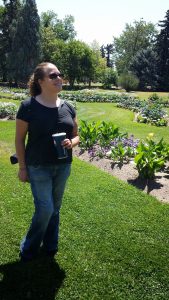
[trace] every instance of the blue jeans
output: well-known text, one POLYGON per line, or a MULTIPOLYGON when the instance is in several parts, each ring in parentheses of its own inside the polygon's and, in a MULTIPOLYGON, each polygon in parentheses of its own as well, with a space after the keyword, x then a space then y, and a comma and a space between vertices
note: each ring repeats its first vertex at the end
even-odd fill
POLYGON ((31 225, 25 238, 22 240, 20 249, 22 255, 28 258, 32 258, 35 254, 36 255, 42 243, 47 252, 57 252, 58 245, 59 225, 59 214, 66 182, 70 174, 71 164, 59 164, 61 165, 37 166, 28 166, 28 174, 31 186, 32 193, 34 198, 35 211, 32 220, 31 225))

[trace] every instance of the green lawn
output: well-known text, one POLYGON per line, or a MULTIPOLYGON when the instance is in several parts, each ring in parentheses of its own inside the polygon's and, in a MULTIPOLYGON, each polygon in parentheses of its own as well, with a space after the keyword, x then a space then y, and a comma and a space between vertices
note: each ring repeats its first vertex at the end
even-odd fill
POLYGON ((169 299, 169 240, 168 236, 169 226, 169 205, 160 203, 153 197, 147 195, 133 187, 112 177, 108 174, 87 163, 74 159, 72 171, 65 194, 61 214, 60 238, 59 253, 54 263, 41 256, 36 261, 24 264, 19 262, 18 255, 20 241, 29 226, 33 210, 32 200, 29 185, 20 183, 17 178, 17 165, 10 165, 9 156, 14 150, 14 122, 0 122, 0 175, 1 181, 0 186, 0 229, 0 299, 7 300, 15 299, 20 300, 28 299, 61 300, 73 299, 92 300, 151 300, 169 299))
POLYGON ((112 121, 112 122, 120 127, 121 131, 126 132, 130 134, 134 134, 135 137, 145 139, 147 135, 152 131, 155 135, 155 139, 158 140, 162 138, 160 137, 163 137, 165 141, 169 143, 169 127, 158 127, 150 125, 133 122, 134 117, 134 113, 131 111, 116 107, 116 104, 112 103, 79 103, 78 101, 77 106, 77 110, 78 118, 81 119, 91 121, 103 120, 106 121, 112 121))
MULTIPOLYGON (((133 93, 135 94, 141 99, 147 99, 154 93, 152 92, 145 92, 137 91, 133 93)), ((159 97, 168 98, 169 96, 169 92, 155 92, 159 97)))

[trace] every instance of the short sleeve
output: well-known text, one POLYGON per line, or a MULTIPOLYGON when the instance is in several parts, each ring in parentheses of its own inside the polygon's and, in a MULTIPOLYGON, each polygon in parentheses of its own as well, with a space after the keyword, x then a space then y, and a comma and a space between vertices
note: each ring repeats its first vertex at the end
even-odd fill
POLYGON ((76 111, 72 104, 68 103, 70 102, 65 101, 65 102, 69 109, 70 113, 72 117, 73 120, 76 116, 76 111))
POLYGON ((17 113, 16 118, 22 120, 26 122, 29 122, 30 120, 30 101, 26 101, 26 100, 21 103, 17 113))

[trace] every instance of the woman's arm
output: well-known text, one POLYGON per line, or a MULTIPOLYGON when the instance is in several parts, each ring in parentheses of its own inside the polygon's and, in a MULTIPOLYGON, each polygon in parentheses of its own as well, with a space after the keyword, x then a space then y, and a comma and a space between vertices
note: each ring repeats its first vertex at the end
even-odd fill
POLYGON ((71 140, 71 146, 72 148, 79 144, 80 139, 79 138, 78 129, 77 118, 76 118, 72 121, 74 121, 73 134, 73 138, 71 140))
POLYGON ((27 171, 26 167, 25 158, 25 141, 28 129, 28 123, 22 120, 18 119, 16 119, 16 127, 15 142, 16 152, 18 160, 19 165, 19 169, 18 176, 21 181, 24 182, 28 181, 27 171))
POLYGON ((74 118, 73 120, 74 124, 72 136, 74 137, 70 140, 71 139, 65 139, 62 143, 62 145, 68 149, 70 149, 74 147, 79 144, 79 140, 80 140, 79 138, 78 131, 77 118, 74 118))

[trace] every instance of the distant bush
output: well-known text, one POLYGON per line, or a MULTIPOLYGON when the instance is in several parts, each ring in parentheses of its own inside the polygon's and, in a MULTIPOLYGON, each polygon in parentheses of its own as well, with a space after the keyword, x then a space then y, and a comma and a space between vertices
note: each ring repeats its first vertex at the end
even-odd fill
POLYGON ((10 102, 9 103, 1 102, 0 105, 0 118, 3 119, 3 118, 12 119, 12 120, 15 119, 16 114, 17 110, 17 105, 14 104, 10 102))
POLYGON ((139 84, 139 80, 134 74, 128 73, 124 73, 119 76, 119 80, 118 81, 120 86, 126 90, 128 92, 132 90, 137 90, 137 88, 139 84))

